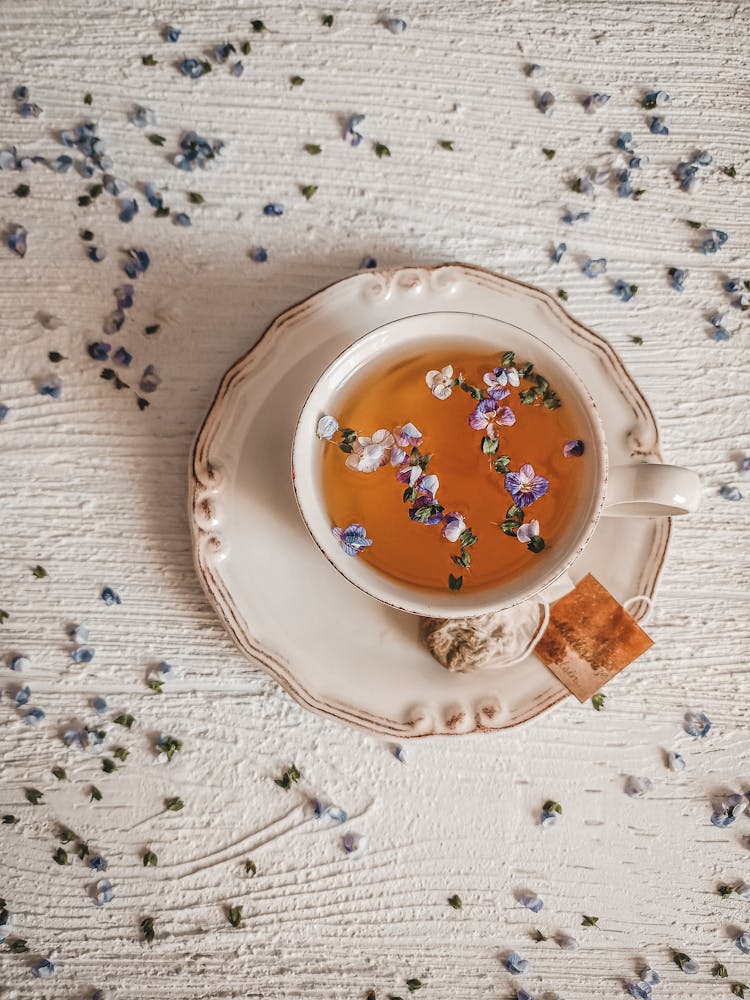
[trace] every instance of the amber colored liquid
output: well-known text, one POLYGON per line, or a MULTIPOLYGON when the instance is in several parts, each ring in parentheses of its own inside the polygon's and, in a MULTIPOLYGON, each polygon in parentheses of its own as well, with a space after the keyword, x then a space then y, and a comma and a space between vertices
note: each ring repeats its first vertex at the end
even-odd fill
POLYGON ((429 526, 410 520, 403 494, 406 485, 396 480, 397 469, 389 464, 369 474, 346 468, 346 455, 332 442, 321 442, 323 494, 332 525, 345 527, 354 522, 362 524, 374 543, 355 557, 395 580, 426 590, 447 590, 448 573, 463 576, 462 592, 485 589, 522 576, 533 560, 554 559, 555 540, 579 503, 583 464, 588 457, 564 458, 563 444, 579 436, 563 401, 556 411, 536 405, 522 405, 517 394, 529 385, 523 381, 501 402, 514 410, 516 424, 499 428, 499 454, 509 454, 512 472, 527 462, 550 481, 547 494, 525 509, 525 521, 538 520, 546 549, 535 554, 516 538, 503 533, 499 526, 513 500, 503 485, 504 477, 493 469, 493 457, 481 453, 482 431, 471 428, 467 419, 477 402, 457 387, 446 401, 435 398, 425 382, 425 372, 450 364, 472 384, 483 388, 482 374, 499 364, 499 356, 463 351, 451 356, 449 351, 428 352, 369 368, 343 388, 334 416, 340 424, 370 437, 377 429, 412 423, 423 433, 422 454, 433 453, 427 472, 436 474, 441 482, 436 499, 447 511, 460 511, 479 540, 471 547, 471 570, 458 568, 449 558, 462 547, 443 538, 440 525, 429 526))

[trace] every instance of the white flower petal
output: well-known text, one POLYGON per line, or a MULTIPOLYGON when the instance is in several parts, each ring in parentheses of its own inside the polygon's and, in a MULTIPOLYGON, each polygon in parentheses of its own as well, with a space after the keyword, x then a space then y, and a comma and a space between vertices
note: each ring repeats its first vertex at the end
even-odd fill
POLYGON ((337 420, 332 415, 324 415, 319 419, 316 432, 319 439, 330 440, 339 428, 337 420))
POLYGON ((452 393, 452 389, 450 385, 446 385, 443 383, 439 383, 432 388, 433 395, 440 400, 446 400, 452 393))

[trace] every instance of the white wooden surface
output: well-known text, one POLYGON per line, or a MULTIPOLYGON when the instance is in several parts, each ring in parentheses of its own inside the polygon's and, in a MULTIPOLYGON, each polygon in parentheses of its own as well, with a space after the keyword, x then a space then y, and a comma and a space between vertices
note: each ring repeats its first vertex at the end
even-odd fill
POLYGON ((26 176, 0 173, 0 227, 22 222, 31 234, 24 261, 0 247, 1 400, 14 411, 0 429, 2 547, 0 652, 33 660, 24 675, 3 674, 1 810, 21 819, 0 829, 0 888, 30 955, 0 951, 0 997, 85 998, 98 986, 115 998, 341 998, 406 996, 405 978, 418 976, 433 999, 509 997, 517 987, 574 1000, 615 997, 647 958, 662 974, 661 998, 729 997, 731 982, 750 982, 750 961, 732 945, 733 929, 750 925, 750 903, 716 895, 717 882, 750 877, 747 818, 723 832, 709 825, 712 795, 748 788, 749 731, 747 505, 717 498, 749 443, 747 431, 747 320, 731 310, 732 342, 714 345, 706 317, 729 304, 721 284, 736 273, 750 279, 746 60, 750 10, 744 2, 506 2, 410 3, 399 10, 409 29, 396 37, 379 24, 380 3, 204 3, 5 0, 0 6, 2 144, 57 156, 56 131, 92 117, 122 177, 158 183, 171 206, 192 213, 192 229, 181 229, 147 209, 125 227, 109 194, 80 210, 85 181, 36 167, 26 176), (357 268, 366 253, 383 264, 465 258, 569 294, 572 313, 611 338, 647 392, 661 424, 666 459, 698 468, 705 482, 705 510, 676 526, 651 630, 655 648, 610 685, 604 712, 570 703, 526 728, 503 735, 409 745, 404 766, 377 740, 307 714, 239 656, 220 627, 194 577, 185 511, 187 452, 222 372, 285 306, 357 268), (153 268, 140 280, 123 340, 135 354, 133 378, 151 361, 164 378, 149 410, 139 413, 131 392, 117 393, 84 352, 113 303, 124 246, 148 248, 153 268), (640 202, 616 199, 612 184, 596 197, 590 222, 565 231, 559 216, 586 201, 567 186, 586 167, 614 163, 612 139, 621 128, 651 157, 640 202), (109 743, 132 749, 118 773, 102 775, 98 757, 65 748, 59 736, 72 722, 93 721, 89 701, 98 694, 137 719, 131 734, 108 723, 109 743), (68 824, 108 859, 116 900, 97 909, 85 892, 94 875, 78 862, 62 869, 52 862, 57 824, 68 824), (197 83, 177 74, 174 60, 248 37, 256 16, 274 30, 253 41, 240 81, 221 66, 197 83), (228 144, 215 168, 193 176, 177 172, 165 158, 188 127, 228 144), (345 857, 337 829, 304 817, 305 795, 326 795, 349 811, 368 844, 359 858, 345 857), (716 157, 698 193, 684 195, 671 174, 676 162, 705 147, 716 157), (670 137, 651 137, 639 97, 656 86, 671 92, 670 137), (97 654, 89 668, 71 670, 67 625, 86 622, 97 654), (156 149, 126 118, 134 103, 155 108, 167 145, 156 149), (731 238, 720 255, 703 257, 686 217, 725 229, 731 238), (34 380, 49 373, 48 350, 64 353, 62 399, 38 396, 34 380), (11 704, 19 680, 48 715, 37 730, 24 725, 11 704), (715 727, 701 745, 681 732, 681 717, 688 708, 707 710, 715 727), (530 929, 573 931, 582 944, 576 953, 530 940, 530 929), (184 749, 170 765, 156 764, 152 740, 162 730, 184 739, 184 749), (148 669, 164 658, 180 668, 159 697, 144 685, 148 669), (9 94, 25 82, 45 114, 21 121, 9 94), (365 143, 352 150, 341 139, 341 119, 364 112, 365 143), (533 961, 530 975, 512 981, 499 960, 512 947, 533 961), (77 231, 88 225, 110 255, 98 266, 87 260, 77 231), (537 813, 548 796, 565 806, 562 825, 542 831, 537 813), (655 790, 641 801, 622 791, 627 774, 651 776, 655 790), (304 775, 299 787, 284 793, 271 780, 294 760, 304 775), (701 961, 701 974, 686 979, 671 961, 672 947, 701 961), (623 305, 608 290, 618 276, 639 284, 637 299, 623 305), (536 917, 514 901, 523 888, 542 894, 546 908, 536 917), (603 255, 609 259, 608 278, 586 279, 581 261, 603 255), (595 90, 613 95, 610 104, 590 117, 579 100, 595 90), (58 966, 48 982, 30 978, 29 965, 45 956, 58 966), (681 749, 689 766, 678 776, 664 767, 664 749, 681 749), (682 296, 669 288, 669 265, 692 271, 682 296), (533 107, 537 85, 558 98, 549 118, 533 107), (149 914, 156 918, 157 940, 143 944, 138 923, 149 914), (549 264, 549 248, 563 238, 570 248, 562 266, 549 264), (107 583, 121 593, 122 607, 105 607, 98 594, 107 583), (232 930, 223 909, 243 904, 244 927, 232 930), (184 29, 178 46, 159 39, 165 22, 184 29), (66 321, 56 332, 39 325, 39 309, 66 321), (280 220, 260 214, 269 200, 287 205, 280 220), (540 81, 523 75, 528 60, 547 67, 540 81), (37 808, 23 800, 29 785, 46 793, 37 808), (170 794, 186 801, 182 813, 162 811, 170 794), (262 243, 269 262, 256 265, 246 253, 262 243), (25 202, 10 194, 21 179, 33 189, 25 202), (599 916, 601 929, 580 928, 583 913, 599 916), (140 864, 149 846, 160 858, 156 869, 140 864), (730 970, 726 982, 710 976, 719 960, 730 970), (310 203, 298 193, 303 184, 320 185, 310 203), (189 206, 186 191, 200 190, 206 205, 189 206), (390 146, 391 159, 376 159, 374 141, 390 146), (149 340, 139 331, 154 320, 163 328, 149 340), (259 865, 254 880, 242 873, 248 856, 259 865), (306 141, 324 146, 318 158, 303 153, 306 141), (55 764, 67 768, 69 783, 51 777, 55 764), (445 903, 454 892, 464 899, 459 913, 445 903), (455 139, 453 154, 438 148, 438 139, 455 139), (715 165, 736 164, 735 181, 715 165), (92 781, 104 800, 88 803, 92 781), (334 28, 319 24, 330 8, 334 28), (33 579, 39 562, 50 578, 33 579))

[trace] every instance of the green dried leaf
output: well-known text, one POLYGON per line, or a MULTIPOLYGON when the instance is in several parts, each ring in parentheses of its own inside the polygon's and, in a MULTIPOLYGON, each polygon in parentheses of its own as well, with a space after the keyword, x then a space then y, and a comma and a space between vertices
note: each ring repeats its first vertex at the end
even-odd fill
POLYGON ((499 447, 499 440, 495 438, 491 438, 488 436, 483 436, 481 442, 481 449, 484 454, 491 455, 497 451, 499 447))
POLYGON ((205 203, 205 198, 199 192, 191 191, 189 194, 189 201, 194 204, 201 204, 205 203))
POLYGON ((478 536, 475 535, 470 527, 467 527, 459 536, 459 541, 464 548, 468 548, 477 542, 478 536))
POLYGON ((156 867, 158 863, 158 857, 153 851, 149 850, 144 853, 143 858, 143 866, 145 867, 152 866, 156 867))
POLYGON ((448 579, 448 586, 451 591, 456 591, 460 590, 463 584, 463 576, 454 576, 453 574, 449 574, 448 579))
POLYGON ((581 926, 587 927, 589 926, 594 927, 598 927, 599 918, 593 916, 583 915, 582 920, 581 926))
POLYGON ((67 780, 67 773, 65 769, 61 767, 55 767, 51 769, 53 774, 59 781, 67 780))
POLYGON ((165 682, 156 678, 148 679, 147 685, 152 692, 160 694, 163 693, 163 687, 165 682))
POLYGON ((152 133, 147 136, 149 142, 153 145, 159 147, 163 147, 166 141, 165 137, 159 134, 152 133))
POLYGON ((150 944, 153 942, 155 935, 155 922, 153 917, 146 917, 141 922, 141 928, 146 942, 150 944))
POLYGON ((724 884, 720 884, 717 889, 718 894, 723 897, 729 896, 733 893, 734 889, 733 885, 724 884))
POLYGON ((114 757, 122 762, 126 761, 129 754, 129 750, 123 747, 116 747, 112 752, 114 757))
POLYGON ((377 158, 390 157, 391 155, 389 148, 384 144, 380 142, 377 142, 374 148, 377 158))
POLYGON ((304 78, 298 75, 295 75, 290 78, 290 83, 293 88, 301 86, 304 82, 304 78))
POLYGON ((115 762, 110 758, 104 758, 102 761, 102 771, 105 773, 110 773, 115 772, 117 768, 115 762))
POLYGON ((454 151, 454 140, 448 140, 442 139, 444 140, 439 140, 439 146, 443 149, 449 151, 454 151))
POLYGON ((509 469, 510 461, 510 456, 506 455, 501 455, 494 460, 493 465, 494 470, 499 473, 502 474, 506 473, 509 469))
POLYGON ((702 223, 692 220, 686 220, 688 226, 693 229, 701 229, 702 223))
POLYGON ((462 568, 469 568, 471 561, 471 554, 463 547, 460 555, 451 555, 451 560, 457 565, 462 568))
POLYGON ((268 30, 262 20, 256 20, 251 21, 251 26, 254 33, 260 33, 268 30))
POLYGON ((257 865, 253 860, 249 859, 244 862, 244 869, 246 874, 257 875, 257 865))
POLYGON ((27 941, 23 939, 17 938, 10 942, 9 943, 9 950, 15 954, 27 953, 29 949, 27 945, 27 941))
POLYGON ((227 914, 227 918, 233 928, 239 928, 242 920, 242 905, 237 906, 228 907, 227 914))
POLYGON ((4 814, 2 817, 2 825, 13 825, 18 823, 18 818, 11 814, 4 814))
POLYGON ((734 983, 731 987, 731 992, 732 994, 741 998, 744 1000, 745 992, 750 988, 746 985, 741 983, 734 983))
POLYGON ((30 184, 21 183, 15 188, 13 192, 16 197, 23 198, 27 197, 30 193, 30 184))
POLYGON ((728 972, 726 966, 719 962, 715 967, 713 971, 713 976, 720 978, 724 978, 724 979, 728 977, 728 972))
POLYGON ((241 46, 240 50, 243 55, 249 55, 251 51, 251 45, 249 41, 244 41, 241 46))
POLYGON ((44 797, 42 792, 34 788, 25 788, 25 797, 28 802, 33 805, 38 805, 44 797))
POLYGON ((545 543, 543 538, 538 535, 533 535, 530 539, 527 545, 527 549, 533 553, 540 553, 545 547, 545 543))
POLYGON ((174 797, 166 800, 165 806, 168 811, 178 811, 182 810, 184 806, 184 802, 178 797, 174 797))
POLYGON ((635 344, 641 346, 644 342, 644 338, 639 335, 631 335, 629 340, 635 344))
POLYGON ((124 727, 131 730, 135 720, 131 714, 125 713, 127 714, 121 714, 113 719, 113 723, 124 727))
POLYGON ((735 178, 737 174, 737 171, 734 165, 730 165, 721 167, 721 172, 727 176, 731 178, 735 178))
POLYGON ((100 790, 96 786, 92 785, 90 789, 90 801, 102 801, 102 794, 100 790))
POLYGON ((676 965, 682 970, 685 964, 691 961, 690 956, 684 953, 675 952, 673 956, 673 959, 676 965))
POLYGON ((606 701, 606 695, 600 692, 592 695, 591 702, 594 710, 598 712, 602 710, 606 701))
POLYGON ((154 216, 158 218, 164 217, 168 217, 170 214, 170 208, 166 206, 162 206, 155 209, 154 216))
POLYGON ((447 898, 448 904, 454 909, 459 911, 462 907, 462 901, 460 895, 455 894, 447 898))
POLYGON ((157 65, 157 61, 152 54, 142 56, 142 64, 145 66, 153 66, 157 65))
POLYGON ((318 185, 305 185, 300 189, 305 199, 309 201, 314 195, 318 189, 318 185))
POLYGON ((93 97, 91 93, 87 92, 84 96, 83 101, 86 106, 91 106, 93 102, 93 97))
POLYGON ((36 565, 32 570, 33 576, 38 579, 42 579, 48 576, 47 571, 40 565, 36 565))
POLYGON ((546 800, 543 806, 543 811, 548 812, 555 812, 562 816, 563 809, 560 803, 553 800, 546 800))
POLYGON ((569 295, 567 291, 563 289, 558 289, 558 297, 564 301, 568 301, 569 295))
POLYGON ((330 14, 322 16, 322 25, 329 28, 333 26, 334 20, 334 15, 330 14))
POLYGON ((318 144, 305 144, 304 148, 306 152, 310 155, 319 155, 322 151, 322 147, 318 144))
POLYGON ((294 763, 282 774, 281 778, 274 779, 274 783, 278 786, 286 790, 291 789, 292 784, 297 782, 301 779, 301 774, 294 763))
POLYGON ((548 160, 550 160, 554 158, 556 154, 556 150, 547 148, 542 148, 543 153, 548 160))
POLYGON ((58 847, 53 855, 53 860, 59 865, 68 865, 68 855, 66 851, 62 847, 58 847))
POLYGON ((423 984, 419 979, 413 979, 415 978, 406 980, 406 984, 408 991, 412 992, 416 991, 422 988, 423 984))

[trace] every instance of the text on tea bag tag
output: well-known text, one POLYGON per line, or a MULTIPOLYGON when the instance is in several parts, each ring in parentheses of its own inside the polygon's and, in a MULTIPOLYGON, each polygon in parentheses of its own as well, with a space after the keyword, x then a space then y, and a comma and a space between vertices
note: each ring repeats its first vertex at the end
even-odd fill
POLYGON ((654 643, 621 605, 592 575, 588 574, 566 595, 551 605, 549 623, 535 649, 537 655, 580 702, 586 701, 608 681, 649 648, 654 643))

